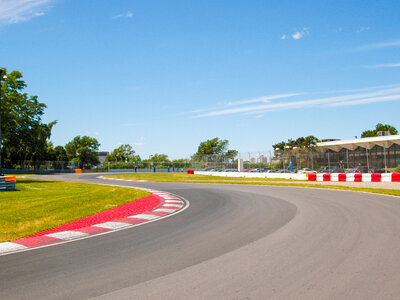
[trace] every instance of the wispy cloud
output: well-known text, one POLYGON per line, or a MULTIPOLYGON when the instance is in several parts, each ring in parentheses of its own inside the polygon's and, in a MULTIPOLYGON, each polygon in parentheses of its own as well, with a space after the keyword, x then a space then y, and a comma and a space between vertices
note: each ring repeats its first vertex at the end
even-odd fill
POLYGON ((128 12, 116 15, 112 17, 112 19, 127 18, 131 18, 133 17, 133 13, 129 11, 128 12))
POLYGON ((288 94, 281 94, 269 96, 266 96, 253 99, 244 100, 232 102, 227 102, 223 104, 230 106, 234 106, 246 104, 257 103, 268 103, 272 100, 276 99, 292 97, 294 96, 301 95, 300 93, 292 93, 288 94))
POLYGON ((394 47, 400 47, 400 40, 396 41, 394 41, 375 43, 366 45, 353 49, 353 51, 365 51, 379 49, 394 47))
POLYGON ((50 3, 54 2, 54 0, 0 0, 0 23, 11 24, 26 21, 32 18, 41 16, 45 15, 45 11, 49 8, 50 3))
POLYGON ((371 69, 388 68, 398 68, 400 67, 400 63, 391 63, 387 64, 380 64, 372 65, 362 66, 365 68, 371 69))
MULTIPOLYGON (((315 98, 313 99, 307 98, 294 101, 276 102, 271 101, 260 105, 248 105, 249 103, 253 104, 261 101, 256 101, 259 97, 252 102, 248 100, 235 102, 237 103, 241 102, 242 106, 232 108, 227 105, 224 109, 218 109, 214 110, 210 109, 206 112, 192 115, 193 118, 198 118, 222 116, 240 114, 257 114, 256 118, 260 117, 265 113, 280 110, 287 110, 300 109, 312 107, 332 107, 356 105, 360 105, 388 101, 396 101, 400 100, 400 84, 392 88, 386 88, 370 92, 360 93, 355 93, 330 97, 315 98)), ((293 94, 285 94, 288 95, 307 95, 305 94, 295 93, 293 94)), ((278 98, 274 96, 261 97, 264 98, 269 98, 273 97, 278 98)))
POLYGON ((368 31, 372 28, 368 26, 363 26, 358 28, 357 27, 356 33, 360 33, 363 32, 368 31))

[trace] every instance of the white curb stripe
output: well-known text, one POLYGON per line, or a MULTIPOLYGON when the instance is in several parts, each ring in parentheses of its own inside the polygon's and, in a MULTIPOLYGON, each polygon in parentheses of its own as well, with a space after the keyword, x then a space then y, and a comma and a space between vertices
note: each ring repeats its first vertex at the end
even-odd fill
POLYGON ((92 225, 92 227, 99 227, 109 229, 117 229, 129 226, 131 226, 132 225, 128 223, 118 222, 104 222, 106 223, 95 224, 97 225, 92 225))
POLYGON ((61 231, 63 232, 58 232, 50 234, 45 235, 45 236, 52 237, 64 240, 70 240, 83 237, 88 236, 88 234, 80 232, 74 231, 61 231))
POLYGON ((137 214, 139 215, 136 215, 130 216, 127 218, 135 218, 149 220, 155 219, 160 217, 156 215, 155 215, 137 214))
POLYGON ((166 207, 178 207, 179 208, 183 206, 184 205, 176 204, 165 204, 161 207, 165 208, 164 207, 168 208, 166 207))
POLYGON ((152 211, 155 212, 161 212, 172 213, 176 211, 176 209, 166 209, 160 208, 152 211))
POLYGON ((27 249, 28 247, 14 243, 10 242, 2 242, 4 243, 0 243, 0 253, 4 253, 14 251, 27 249))
POLYGON ((183 201, 179 200, 166 200, 165 203, 178 203, 183 204, 183 201))

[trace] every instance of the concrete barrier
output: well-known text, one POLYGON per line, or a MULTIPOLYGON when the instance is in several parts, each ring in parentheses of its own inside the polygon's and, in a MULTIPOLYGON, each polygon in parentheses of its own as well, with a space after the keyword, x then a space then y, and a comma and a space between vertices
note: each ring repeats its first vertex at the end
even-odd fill
POLYGON ((323 181, 344 182, 400 182, 400 173, 331 173, 333 174, 325 173, 320 173, 316 174, 309 174, 308 181, 323 181))
POLYGON ((217 176, 224 177, 232 177, 251 178, 255 178, 286 179, 303 180, 307 180, 307 178, 306 174, 288 173, 261 173, 239 172, 221 172, 199 171, 194 171, 194 174, 199 175, 217 176))

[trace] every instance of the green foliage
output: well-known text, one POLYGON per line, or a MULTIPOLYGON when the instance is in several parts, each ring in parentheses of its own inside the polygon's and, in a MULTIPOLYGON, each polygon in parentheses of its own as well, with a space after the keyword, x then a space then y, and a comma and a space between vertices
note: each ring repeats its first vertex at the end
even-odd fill
POLYGON ((41 161, 46 159, 47 141, 50 137, 52 128, 56 123, 56 120, 47 124, 43 123, 41 119, 46 107, 45 103, 40 103, 37 96, 30 96, 22 91, 28 86, 22 79, 23 75, 18 71, 11 71, 7 76, 1 86, 1 120, 2 150, 3 166, 11 168, 17 165, 23 165, 25 161, 41 161))
POLYGON ((182 168, 190 168, 190 160, 188 159, 177 159, 172 161, 172 167, 177 168, 178 166, 182 168))
POLYGON ((83 168, 98 164, 99 162, 97 153, 100 145, 98 141, 94 138, 86 136, 77 136, 70 142, 65 146, 66 153, 71 161, 78 164, 79 168, 83 168))
POLYGON ((159 163, 162 162, 166 163, 170 163, 170 160, 169 160, 167 155, 165 154, 159 154, 155 153, 157 154, 152 155, 148 161, 147 159, 147 161, 159 163))
POLYGON ((109 154, 105 157, 105 162, 129 162, 140 161, 140 156, 136 155, 135 156, 135 152, 132 147, 132 146, 128 144, 124 144, 115 149, 109 154))
POLYGON ((394 127, 390 125, 386 124, 378 123, 375 127, 375 129, 373 130, 367 130, 362 132, 361 137, 362 138, 371 137, 375 137, 379 131, 389 131, 392 135, 396 135, 398 134, 398 130, 394 127))
POLYGON ((109 162, 111 163, 105 163, 104 166, 105 169, 133 169, 134 167, 132 162, 117 162, 113 163, 109 162))
POLYGON ((235 150, 228 150, 229 144, 228 140, 222 140, 217 137, 216 138, 202 142, 199 144, 197 152, 193 156, 193 160, 207 160, 206 158, 207 156, 210 160, 214 158, 213 157, 217 160, 234 159, 238 152, 235 150))
POLYGON ((304 137, 300 137, 295 140, 290 139, 286 142, 283 141, 279 143, 272 145, 275 155, 276 155, 286 150, 291 150, 295 148, 295 147, 301 149, 309 149, 315 146, 319 141, 319 139, 314 136, 310 135, 311 136, 304 137))
POLYGON ((400 173, 400 165, 398 165, 395 170, 395 171, 400 173))

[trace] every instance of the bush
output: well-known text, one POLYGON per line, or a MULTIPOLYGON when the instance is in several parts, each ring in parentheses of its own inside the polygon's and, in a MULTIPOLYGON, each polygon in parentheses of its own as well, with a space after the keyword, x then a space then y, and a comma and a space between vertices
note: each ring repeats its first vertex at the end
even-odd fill
POLYGON ((398 165, 395 170, 395 171, 400 173, 400 165, 398 165))

